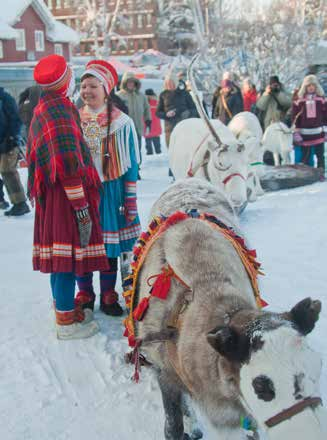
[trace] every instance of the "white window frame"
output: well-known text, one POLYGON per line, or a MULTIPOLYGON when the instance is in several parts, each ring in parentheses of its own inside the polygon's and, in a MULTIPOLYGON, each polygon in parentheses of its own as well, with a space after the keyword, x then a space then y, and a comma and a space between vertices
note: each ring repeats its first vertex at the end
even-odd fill
POLYGON ((45 50, 45 46, 44 31, 42 30, 35 30, 34 34, 35 42, 35 50, 38 52, 44 52, 45 50))
POLYGON ((48 0, 47 5, 48 5, 48 9, 50 10, 54 9, 53 8, 52 0, 48 0))
POLYGON ((59 43, 55 43, 54 46, 54 53, 57 55, 63 55, 63 44, 59 43))
POLYGON ((60 9, 61 7, 61 0, 56 0, 56 9, 60 9))
POLYGON ((139 29, 143 28, 143 16, 142 14, 138 14, 137 17, 137 26, 139 29))
POLYGON ((147 13, 147 27, 151 27, 152 25, 152 15, 151 13, 147 13))
POLYGON ((4 57, 3 47, 3 43, 0 39, 0 59, 3 59, 4 57))
POLYGON ((25 29, 16 29, 16 30, 19 35, 16 39, 16 51, 26 51, 26 40, 25 29))

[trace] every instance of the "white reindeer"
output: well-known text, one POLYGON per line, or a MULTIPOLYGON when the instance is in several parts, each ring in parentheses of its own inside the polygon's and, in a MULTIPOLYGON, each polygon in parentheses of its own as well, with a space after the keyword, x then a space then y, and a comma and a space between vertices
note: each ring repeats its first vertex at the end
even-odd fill
POLYGON ((248 173, 247 184, 248 200, 252 202, 256 201, 258 196, 265 194, 260 183, 260 177, 262 177, 264 173, 263 154, 263 149, 261 143, 262 136, 263 134, 261 126, 257 117, 252 112, 241 112, 233 117, 228 126, 228 127, 240 142, 245 145, 245 149, 248 156, 248 173))
POLYGON ((290 153, 293 149, 293 137, 292 135, 293 131, 282 122, 274 122, 266 128, 262 140, 262 146, 264 151, 268 150, 273 153, 274 160, 275 166, 280 165, 280 160, 279 155, 281 156, 284 164, 291 164, 290 153))
POLYGON ((188 119, 177 124, 172 133, 169 149, 169 162, 175 178, 194 177, 199 177, 208 181, 222 189, 227 195, 232 205, 237 211, 241 211, 247 204, 246 182, 247 178, 247 158, 244 145, 240 143, 226 126, 217 120, 210 120, 203 108, 193 76, 193 65, 199 55, 195 55, 188 69, 188 75, 195 103, 201 119, 188 119))

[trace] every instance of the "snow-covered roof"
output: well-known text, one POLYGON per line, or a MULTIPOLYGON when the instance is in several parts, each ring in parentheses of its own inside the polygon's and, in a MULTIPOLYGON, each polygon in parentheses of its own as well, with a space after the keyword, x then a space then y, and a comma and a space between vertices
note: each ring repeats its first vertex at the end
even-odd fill
POLYGON ((71 28, 64 24, 58 21, 54 20, 53 19, 54 25, 47 33, 47 39, 51 41, 60 43, 61 42, 70 42, 76 44, 79 42, 79 36, 77 32, 71 28))
POLYGON ((0 39, 12 39, 16 38, 16 31, 0 18, 0 39))
POLYGON ((0 33, 0 38, 7 39, 15 38, 16 36, 15 30, 11 27, 19 21, 22 15, 29 6, 31 5, 44 23, 46 28, 46 38, 53 42, 66 42, 77 43, 79 39, 78 33, 71 28, 56 20, 55 19, 46 5, 42 0, 9 0, 5 7, 1 9, 0 33))

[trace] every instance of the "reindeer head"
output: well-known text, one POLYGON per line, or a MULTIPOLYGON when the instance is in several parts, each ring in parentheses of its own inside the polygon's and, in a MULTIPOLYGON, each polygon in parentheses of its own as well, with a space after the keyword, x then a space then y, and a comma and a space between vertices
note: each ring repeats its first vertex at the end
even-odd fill
POLYGON ((234 366, 239 365, 239 376, 235 382, 239 385, 240 400, 244 407, 257 421, 267 433, 269 439, 293 439, 302 440, 310 438, 317 440, 325 438, 322 433, 322 426, 317 418, 323 410, 319 405, 308 406, 301 412, 295 415, 290 419, 283 422, 284 410, 295 410, 311 401, 305 400, 319 396, 319 380, 321 369, 321 357, 308 346, 305 336, 313 329, 321 308, 321 303, 307 298, 299 303, 288 313, 276 314, 248 311, 241 311, 231 318, 229 325, 217 328, 210 332, 207 337, 209 342, 216 351, 234 366), (276 416, 281 414, 282 421, 275 426, 276 416))
POLYGON ((239 208, 247 201, 246 182, 248 169, 247 164, 247 156, 245 150, 244 144, 233 141, 229 145, 224 144, 218 145, 213 142, 208 142, 208 152, 209 156, 208 161, 208 174, 212 183, 221 187, 226 194, 234 208, 239 208))

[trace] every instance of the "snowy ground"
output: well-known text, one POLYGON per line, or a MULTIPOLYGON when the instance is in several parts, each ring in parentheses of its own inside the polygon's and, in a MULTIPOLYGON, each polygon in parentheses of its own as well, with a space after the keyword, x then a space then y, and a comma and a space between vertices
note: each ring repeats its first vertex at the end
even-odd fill
MULTIPOLYGON (((101 326, 101 333, 88 340, 59 342, 55 336, 54 316, 51 305, 48 276, 31 272, 31 253, 33 218, 32 214, 16 219, 6 218, 0 213, 1 320, 0 345, 0 440, 9 440, 155 440, 163 440, 163 413, 158 387, 148 371, 142 370, 141 383, 137 385, 131 382, 132 368, 124 364, 123 356, 127 348, 120 319, 106 317, 96 311, 96 316, 101 326)), ((327 238, 326 217, 327 183, 319 183, 305 188, 268 194, 256 203, 248 207, 242 217, 241 222, 244 231, 257 251, 266 273, 262 281, 262 295, 274 310, 288 309, 301 299, 310 295, 325 302, 327 294, 326 289, 327 238)), ((155 157, 145 158, 139 190, 139 210, 145 228, 151 204, 169 184, 166 154, 155 157)), ((326 307, 315 331, 309 336, 313 346, 324 355, 324 367, 322 381, 323 398, 327 399, 327 350, 325 336, 327 332, 326 307)), ((206 440, 214 440, 214 436, 207 433, 206 440)))

